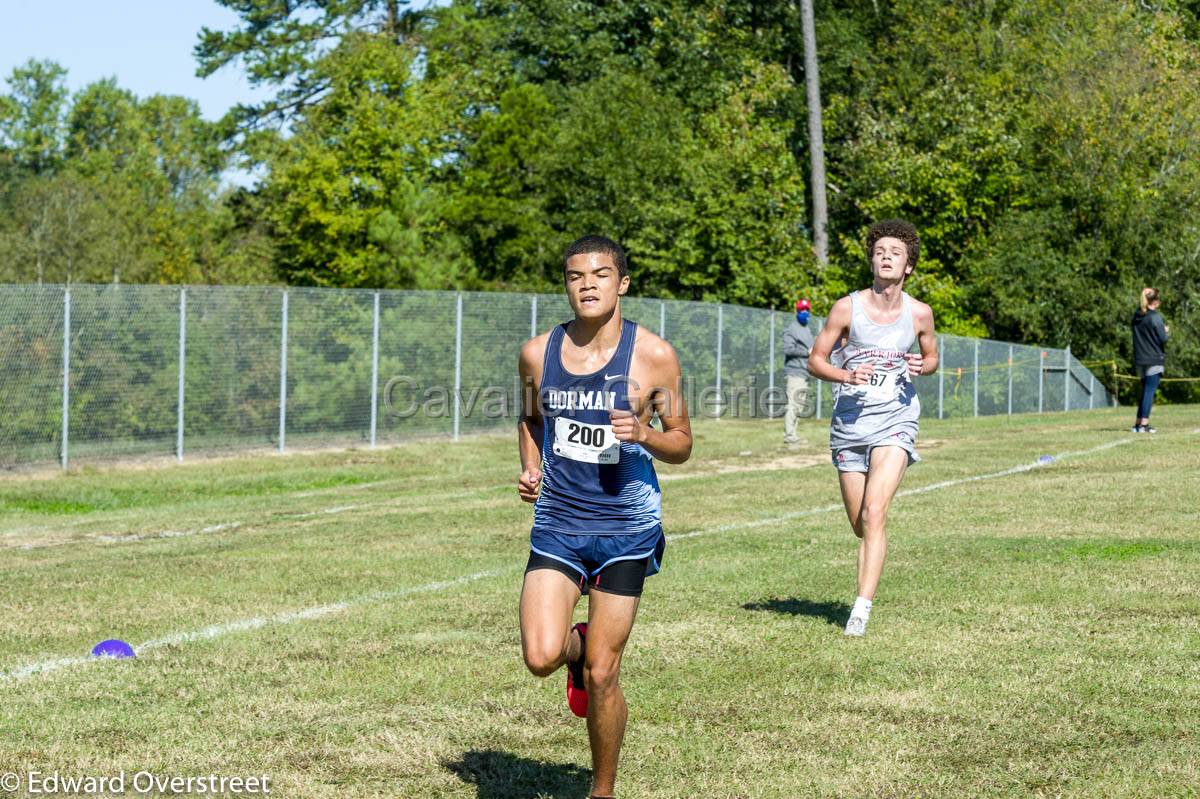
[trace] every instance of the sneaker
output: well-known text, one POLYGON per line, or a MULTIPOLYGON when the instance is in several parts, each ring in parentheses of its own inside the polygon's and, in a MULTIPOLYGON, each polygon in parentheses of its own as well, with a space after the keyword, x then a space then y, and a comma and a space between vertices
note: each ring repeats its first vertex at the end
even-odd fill
POLYGON ((1142 428, 1142 432, 1147 433, 1153 434, 1157 432, 1156 428, 1149 425, 1143 425, 1142 428))
POLYGON ((580 638, 580 655, 577 661, 567 662, 567 699, 569 707, 576 717, 587 718, 588 702, 588 695, 585 687, 583 671, 586 649, 586 640, 587 622, 575 624, 573 629, 578 631, 580 638))
POLYGON ((865 635, 868 618, 859 616, 851 616, 846 625, 844 633, 848 636, 861 637, 865 635))
POLYGON ((1135 424, 1135 425, 1131 427, 1131 433, 1139 433, 1146 432, 1146 430, 1143 426, 1135 424))

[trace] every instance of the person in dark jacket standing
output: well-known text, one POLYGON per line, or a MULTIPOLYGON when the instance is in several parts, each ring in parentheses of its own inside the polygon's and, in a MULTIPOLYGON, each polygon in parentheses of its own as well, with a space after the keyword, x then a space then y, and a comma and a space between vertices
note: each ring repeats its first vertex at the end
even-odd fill
POLYGON ((797 418, 804 415, 809 393, 809 376, 807 364, 813 341, 813 334, 808 325, 812 307, 807 299, 801 299, 796 304, 796 316, 786 329, 783 338, 783 350, 785 358, 786 391, 788 404, 785 415, 784 438, 786 444, 793 447, 799 444, 796 429, 797 418))
POLYGON ((1149 423, 1153 398, 1164 373, 1165 349, 1169 329, 1158 310, 1160 303, 1160 296, 1157 289, 1146 287, 1142 291, 1139 309, 1133 313, 1132 330, 1135 367, 1141 382, 1141 398, 1132 432, 1139 433, 1152 433, 1157 432, 1149 423))

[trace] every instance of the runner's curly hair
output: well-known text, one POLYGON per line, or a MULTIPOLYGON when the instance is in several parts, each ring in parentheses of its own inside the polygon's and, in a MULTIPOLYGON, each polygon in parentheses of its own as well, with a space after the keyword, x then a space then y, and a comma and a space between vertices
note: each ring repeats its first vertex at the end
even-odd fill
POLYGON ((871 225, 868 231, 866 240, 868 261, 870 263, 871 255, 878 240, 885 237, 890 237, 898 239, 906 245, 908 259, 907 265, 915 270, 920 255, 920 240, 915 226, 907 221, 900 219, 889 219, 878 221, 871 225))
POLYGON ((626 253, 618 243, 611 239, 598 235, 587 235, 573 241, 564 252, 563 261, 563 268, 565 273, 567 263, 572 256, 593 253, 608 255, 612 260, 617 269, 620 278, 627 277, 629 273, 626 253))

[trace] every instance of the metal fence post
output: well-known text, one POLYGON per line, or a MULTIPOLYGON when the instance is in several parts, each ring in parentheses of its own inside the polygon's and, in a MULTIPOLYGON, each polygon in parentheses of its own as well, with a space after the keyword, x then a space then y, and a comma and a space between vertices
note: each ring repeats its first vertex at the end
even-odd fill
POLYGON ((456 299, 455 357, 454 400, 453 439, 459 440, 461 389, 462 319, 463 294, 459 293, 456 299))
POLYGON ((380 294, 377 290, 374 294, 373 325, 372 352, 371 401, 370 418, 370 445, 373 449, 377 444, 378 376, 379 350, 380 316, 380 294))
POLYGON ((1014 350, 1011 343, 1009 347, 1008 364, 1008 396, 1007 409, 1008 415, 1012 415, 1013 393, 1013 362, 1014 350))
POLYGON ((66 288, 64 292, 64 302, 63 343, 62 358, 63 370, 61 422, 61 465, 64 470, 68 469, 69 455, 69 399, 71 304, 70 288, 66 288))
POLYGON ((288 293, 285 288, 282 296, 281 323, 280 387, 278 451, 282 454, 285 450, 287 379, 288 312, 288 293))
POLYGON ((1040 351, 1039 364, 1038 402, 1038 413, 1042 413, 1044 405, 1043 401, 1044 393, 1045 359, 1046 355, 1045 351, 1040 351))
POLYGON ((945 359, 944 336, 938 336, 939 340, 938 344, 939 348, 938 385, 938 419, 944 419, 944 379, 945 359))
POLYGON ((775 314, 774 310, 768 311, 769 325, 769 350, 768 373, 768 396, 773 397, 775 370, 775 314))
POLYGON ((660 323, 659 336, 665 339, 665 330, 666 312, 665 301, 660 301, 660 323))
POLYGON ((178 369, 177 429, 176 454, 178 462, 183 462, 184 434, 184 421, 186 350, 186 288, 181 288, 179 298, 178 369))
MULTIPOLYGON (((71 461, 70 444, 71 410, 73 399, 78 396, 83 408, 84 398, 82 390, 77 396, 72 386, 73 374, 72 367, 77 365, 81 378, 81 387, 85 389, 85 377, 87 353, 81 350, 84 361, 72 365, 74 343, 73 339, 74 297, 76 284, 56 286, 49 291, 62 291, 62 316, 61 369, 60 448, 59 457, 61 470, 69 470, 71 461)), ((200 405, 189 407, 186 396, 188 392, 187 361, 189 347, 203 349, 203 330, 198 328, 200 337, 190 342, 189 330, 191 306, 196 304, 189 301, 190 293, 185 286, 176 286, 177 298, 177 381, 176 434, 174 444, 174 454, 178 463, 185 463, 187 423, 189 412, 192 419, 199 419, 200 405)), ((1074 355, 1072 346, 1067 346, 1058 350, 1063 354, 1063 362, 1060 366, 1064 377, 1063 398, 1063 411, 1100 409, 1119 402, 1119 397, 1107 388, 1105 378, 1101 378, 1084 362, 1074 355), (1075 383, 1087 396, 1072 404, 1075 383), (1082 379, 1083 375, 1074 373, 1076 364, 1089 376, 1087 381, 1082 379)), ((373 320, 371 345, 370 378, 371 382, 369 420, 369 441, 372 448, 381 446, 380 415, 387 410, 387 395, 381 396, 385 383, 380 385, 381 369, 382 291, 373 291, 373 320)), ((455 396, 453 406, 448 409, 454 414, 453 431, 455 439, 474 433, 482 426, 475 421, 471 426, 461 424, 471 410, 464 397, 466 377, 464 361, 466 356, 464 343, 465 327, 465 293, 456 293, 454 388, 455 396)), ((290 365, 290 287, 279 287, 281 292, 279 359, 278 453, 286 453, 286 436, 289 423, 288 414, 290 387, 288 380, 290 365)), ((957 348, 965 339, 948 334, 938 335, 938 344, 942 356, 938 367, 937 394, 937 419, 948 419, 953 406, 961 411, 962 398, 960 385, 946 386, 945 375, 949 367, 948 344, 947 336, 953 340, 957 348), (947 388, 958 389, 959 394, 953 397, 946 398, 947 388)), ((782 321, 786 327, 790 315, 773 310, 768 312, 768 338, 767 391, 772 394, 775 388, 783 388, 785 384, 780 380, 784 375, 783 331, 777 330, 776 323, 782 321)), ((724 393, 724 304, 718 304, 715 310, 717 339, 715 347, 716 362, 712 381, 707 381, 700 372, 695 377, 697 383, 707 382, 718 392, 710 410, 715 417, 722 418, 725 410, 724 393)), ((1051 363, 1050 350, 1031 350, 1023 345, 1021 366, 1033 363, 1033 352, 1039 352, 1039 373, 1036 388, 1036 410, 1043 414, 1051 412, 1049 404, 1052 399, 1048 377, 1051 369, 1057 374, 1061 369, 1051 363)), ((992 354, 982 352, 982 342, 987 339, 974 339, 973 362, 975 375, 973 386, 973 416, 986 415, 982 406, 982 369, 1001 366, 984 360, 985 353, 990 358, 992 354)), ((761 375, 752 364, 742 364, 740 351, 735 349, 734 380, 731 395, 734 416, 742 412, 738 402, 740 387, 744 381, 741 369, 749 367, 755 374, 749 378, 755 391, 762 386, 756 382, 761 375)), ((1016 399, 1016 345, 1011 344, 1007 347, 1008 353, 1007 390, 1005 411, 1011 416, 1017 412, 1016 399)), ((819 419, 823 418, 827 403, 822 395, 834 386, 824 386, 815 380, 812 387, 818 394, 810 399, 809 412, 819 419)), ((528 298, 529 328, 530 337, 538 334, 540 295, 531 293, 524 295, 528 298)), ((94 426, 99 429, 95 436, 101 439, 106 435, 116 435, 104 431, 117 429, 107 416, 98 416, 93 420, 89 415, 85 420, 85 427, 94 426)), ((666 334, 667 309, 665 300, 660 300, 659 317, 659 332, 666 334)), ((92 295, 88 287, 81 287, 85 301, 85 317, 90 316, 89 305, 92 295)), ((252 443, 236 433, 232 433, 231 443, 241 447, 252 443)), ((703 338, 702 328, 691 332, 685 325, 680 328, 680 336, 685 338, 694 334, 703 338)), ((298 350, 298 366, 302 373, 298 377, 298 382, 302 383, 304 379, 304 353, 298 350)), ((206 291, 197 307, 198 320, 202 310, 207 314, 208 303, 206 291)), ((986 414, 999 413, 994 405, 998 397, 993 394, 988 396, 989 405, 986 414)), ((306 419, 297 421, 303 445, 304 431, 308 426, 306 419)), ((87 344, 82 337, 89 335, 85 318, 81 329, 81 347, 87 344)), ((88 443, 94 435, 85 429, 85 455, 90 452, 88 443)), ((1023 398, 1020 409, 1023 414, 1034 409, 1023 398)), ((303 349, 307 346, 306 327, 297 345, 303 349)), ((738 326, 742 311, 735 307, 734 325, 738 326)), ((473 370, 471 378, 473 390, 480 380, 473 370)), ((161 392, 156 402, 166 405, 165 392, 161 392)), ((1023 376, 1022 397, 1030 387, 1023 376)), ((763 412, 761 404, 754 404, 755 412, 761 416, 763 412)), ((305 310, 307 306, 302 303, 302 325, 307 318, 305 310)), ((447 293, 437 302, 444 302, 450 298, 447 293)), ((269 348, 269 330, 266 341, 260 342, 269 348)), ((704 346, 702 341, 690 343, 699 345, 702 352, 704 346)), ((136 287, 127 287, 122 291, 137 291, 136 287)), ((269 329, 270 310, 267 306, 267 323, 269 329)), ((267 299, 275 289, 267 289, 267 299)), ((967 367, 960 363, 961 371, 967 371, 967 367)), ((933 392, 931 384, 925 396, 933 392)), ((649 301, 643 301, 644 306, 649 309, 649 301)), ((814 320, 814 330, 821 321, 814 320)), ((163 296, 157 303, 166 304, 163 296)), ((97 440, 96 444, 105 445, 102 440, 97 440)), ((302 293, 302 300, 310 296, 302 293)), ((165 415, 167 408, 159 408, 165 415)), ((298 385, 298 390, 304 389, 304 385, 298 385)), ((934 408, 925 408, 926 414, 934 408)), ((697 321, 702 324, 702 314, 697 321)), ((748 312, 747 319, 754 315, 748 312)), ((750 326, 757 324, 750 320, 750 326)), ((298 412, 304 415, 302 407, 298 412)), ((199 402, 203 397, 198 393, 199 402)), ((166 312, 166 307, 158 309, 166 312)), ((516 337, 516 329, 511 331, 516 337)), ((326 420, 316 420, 321 424, 326 420)), ((737 344, 736 336, 732 343, 737 344)), ((220 303, 218 311, 224 306, 220 303)), ((348 392, 352 387, 346 386, 348 392)))
POLYGON ((717 418, 720 419, 723 412, 723 405, 721 392, 722 386, 722 366, 723 344, 723 304, 718 304, 717 313, 717 332, 716 367, 717 418))
POLYGON ((977 337, 974 341, 973 376, 973 416, 978 418, 979 412, 979 351, 980 341, 977 337))
POLYGON ((1064 351, 1064 412, 1068 412, 1070 407, 1069 403, 1071 375, 1071 368, 1070 364, 1071 356, 1071 351, 1069 343, 1064 351))

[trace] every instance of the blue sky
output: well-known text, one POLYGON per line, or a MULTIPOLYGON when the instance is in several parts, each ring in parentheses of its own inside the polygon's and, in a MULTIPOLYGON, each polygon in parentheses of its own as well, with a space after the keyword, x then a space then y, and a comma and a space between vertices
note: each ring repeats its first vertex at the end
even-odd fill
MULTIPOLYGON (((115 76, 118 85, 141 97, 157 94, 181 95, 198 101, 204 118, 215 121, 238 102, 254 102, 271 96, 270 88, 254 90, 246 80, 237 62, 204 79, 197 77, 193 51, 202 27, 232 31, 239 21, 236 15, 213 0, 64 0, 51 4, 20 0, 0 0, 0 94, 8 91, 5 81, 15 68, 31 59, 55 61, 67 70, 66 83, 72 93, 97 80, 115 76)), ((250 185, 253 176, 239 170, 230 170, 225 177, 238 185, 250 185)), ((417 0, 415 7, 437 5, 446 0, 417 0)))
POLYGON ((236 102, 251 102, 259 96, 249 85, 237 65, 231 65, 204 80, 195 76, 196 64, 192 51, 202 27, 230 30, 236 25, 237 16, 212 0, 119 0, 115 2, 64 0, 50 4, 23 0, 0 0, 0 77, 7 78, 15 67, 32 58, 54 60, 68 70, 67 83, 72 91, 106 77, 116 77, 118 85, 144 97, 155 93, 183 95, 197 100, 206 119, 217 119, 236 102))

